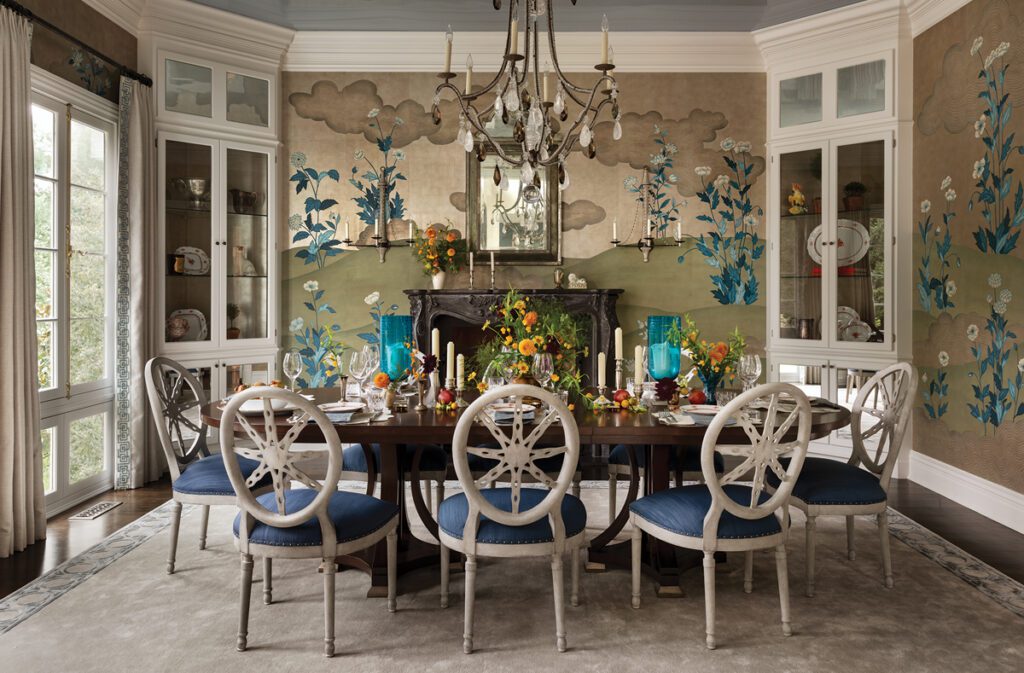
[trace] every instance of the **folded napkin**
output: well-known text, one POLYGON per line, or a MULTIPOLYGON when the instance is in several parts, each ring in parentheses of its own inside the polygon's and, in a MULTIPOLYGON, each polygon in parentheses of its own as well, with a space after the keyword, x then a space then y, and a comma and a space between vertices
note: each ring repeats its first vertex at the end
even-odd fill
POLYGON ((662 412, 656 412, 654 415, 661 424, 676 426, 690 426, 695 425, 695 418, 689 415, 679 412, 664 411, 662 412))
POLYGON ((331 423, 349 423, 356 412, 326 412, 325 414, 331 423))

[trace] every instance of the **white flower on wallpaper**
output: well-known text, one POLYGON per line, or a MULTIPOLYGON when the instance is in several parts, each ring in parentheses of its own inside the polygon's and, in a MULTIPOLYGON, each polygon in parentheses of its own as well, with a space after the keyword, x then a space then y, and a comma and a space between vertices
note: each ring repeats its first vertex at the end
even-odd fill
POLYGON ((307 161, 307 155, 302 152, 293 152, 290 156, 290 163, 293 167, 297 168, 301 168, 305 166, 307 161))
POLYGON ((289 331, 294 332, 301 332, 304 326, 304 321, 302 317, 296 317, 290 322, 289 327, 289 331))
POLYGON ((376 118, 380 113, 380 109, 378 108, 373 108, 368 112, 367 117, 370 118, 376 118))
POLYGON ((945 367, 948 366, 950 359, 948 353, 945 351, 940 351, 938 354, 938 360, 941 367, 945 367))
POLYGON ((987 158, 983 157, 975 162, 973 168, 972 175, 972 179, 978 180, 983 176, 987 158))
POLYGON ((946 284, 946 292, 949 297, 955 296, 957 292, 957 286, 954 280, 949 280, 946 284))
POLYGON ((920 205, 920 209, 921 213, 926 214, 930 212, 932 204, 930 200, 924 199, 920 205))
POLYGON ((729 176, 721 174, 714 179, 714 186, 720 191, 724 191, 729 184, 730 180, 729 176))
POLYGON ((967 337, 971 342, 976 341, 979 335, 979 327, 975 324, 970 324, 967 329, 966 333, 967 337))
POLYGON ((955 200, 957 196, 956 192, 952 189, 948 189, 945 193, 945 198, 947 202, 951 202, 955 200))
POLYGON ((987 129, 987 115, 983 114, 974 124, 975 138, 981 138, 984 134, 987 129))
POLYGON ((303 228, 303 224, 302 217, 297 214, 291 214, 288 219, 288 226, 290 230, 294 231, 298 231, 303 228))
POLYGON ((973 56, 977 55, 980 49, 983 44, 983 37, 979 36, 974 40, 970 50, 970 55, 973 56))
POLYGON ((705 177, 709 176, 711 172, 711 168, 708 166, 699 166, 694 168, 695 174, 700 177, 705 177))
POLYGON ((319 288, 318 282, 314 280, 309 280, 311 281, 306 281, 303 285, 303 289, 307 292, 316 292, 319 288))
POLYGON ((368 295, 364 299, 364 303, 370 306, 373 306, 379 302, 381 296, 379 291, 375 291, 368 295))
POLYGON ((356 150, 353 155, 355 161, 362 161, 365 157, 365 152, 362 150, 356 150))
POLYGON ((1002 284, 1002 276, 998 273, 993 273, 989 275, 987 281, 988 285, 992 288, 999 288, 1002 284))
POLYGON ((730 151, 736 146, 736 142, 732 138, 728 137, 721 141, 720 146, 723 151, 730 151))
POLYGON ((952 180, 951 176, 947 175, 941 182, 940 187, 941 190, 948 190, 952 184, 952 180))
POLYGON ((1024 357, 1023 357, 1018 360, 1017 366, 1018 372, 1024 373, 1024 357))
POLYGON ((752 148, 752 144, 748 141, 737 141, 735 148, 736 153, 750 153, 752 148))

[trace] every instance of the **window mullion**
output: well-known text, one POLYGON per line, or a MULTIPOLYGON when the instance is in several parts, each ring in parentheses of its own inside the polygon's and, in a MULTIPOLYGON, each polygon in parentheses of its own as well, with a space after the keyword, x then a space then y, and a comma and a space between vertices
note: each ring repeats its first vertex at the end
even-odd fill
POLYGON ((60 285, 60 296, 58 318, 59 342, 60 346, 58 360, 59 380, 63 386, 65 398, 71 399, 70 326, 71 258, 73 253, 71 245, 70 186, 70 129, 72 114, 72 105, 66 104, 64 120, 60 127, 58 147, 60 158, 60 226, 56 227, 62 239, 60 249, 65 253, 59 256, 63 265, 62 283, 60 285))

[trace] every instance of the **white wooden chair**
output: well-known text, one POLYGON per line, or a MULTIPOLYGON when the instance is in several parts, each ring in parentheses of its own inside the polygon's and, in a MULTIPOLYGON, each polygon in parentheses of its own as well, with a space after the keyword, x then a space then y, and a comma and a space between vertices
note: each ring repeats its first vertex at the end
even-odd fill
POLYGON ((805 459, 811 428, 811 407, 805 395, 791 384, 770 383, 741 394, 718 413, 709 426, 702 443, 701 462, 705 483, 664 490, 634 501, 630 506, 632 527, 632 606, 639 609, 640 600, 642 532, 679 547, 703 551, 707 648, 715 649, 715 552, 745 552, 744 591, 752 591, 753 550, 774 548, 779 586, 783 635, 791 636, 786 548, 789 527, 788 500, 805 459), (749 444, 719 444, 718 437, 731 419, 740 426, 749 440, 749 444), (738 466, 721 476, 715 472, 714 455, 716 451, 743 459, 738 466), (759 398, 769 404, 762 421, 756 424, 745 411, 745 407, 759 398), (780 485, 771 496, 766 489, 766 473, 778 475, 780 485), (795 403, 791 411, 779 412, 780 401, 795 403), (785 441, 795 423, 797 427, 795 441, 785 441), (751 485, 735 483, 752 472, 751 485), (787 468, 783 468, 780 458, 791 455, 787 468))
POLYGON ((565 651, 563 556, 567 550, 571 553, 571 604, 578 605, 580 550, 585 543, 586 509, 579 499, 566 493, 576 471, 579 455, 579 434, 573 415, 557 396, 534 386, 515 384, 487 391, 469 406, 458 421, 453 438, 453 463, 464 492, 445 499, 440 505, 438 521, 441 546, 441 606, 448 607, 450 549, 465 555, 465 580, 464 653, 472 653, 475 588, 478 557, 516 557, 549 556, 551 561, 556 623, 556 645, 559 652, 565 651), (488 407, 503 398, 510 398, 515 407, 508 434, 487 413, 488 407), (549 405, 533 426, 523 421, 523 397, 538 398, 549 405), (469 435, 476 422, 487 427, 498 448, 486 448, 471 444, 469 435), (555 423, 561 425, 564 445, 535 448, 545 431, 555 423), (561 473, 554 480, 537 466, 537 461, 559 455, 563 457, 561 473), (497 465, 478 478, 474 477, 469 464, 469 455, 496 460, 497 465), (506 473, 510 474, 508 488, 483 488, 506 473), (545 488, 522 487, 524 475, 530 475, 545 488))
MULTIPOLYGON (((167 573, 172 574, 174 570, 182 504, 196 504, 202 506, 199 547, 205 550, 210 506, 218 505, 236 507, 237 499, 219 454, 211 455, 207 445, 208 426, 201 420, 198 411, 208 401, 204 390, 193 374, 180 363, 166 357, 156 357, 147 362, 144 372, 148 398, 161 445, 166 457, 172 482, 172 515, 167 573)), ((238 464, 247 478, 256 470, 258 462, 245 460, 238 464)), ((253 489, 263 493, 270 485, 270 478, 253 481, 253 489)))
POLYGON ((815 592, 815 539, 816 517, 826 515, 846 516, 848 558, 854 561, 854 524, 856 515, 876 515, 881 544, 882 566, 885 587, 893 587, 887 511, 887 494, 893 470, 899 457, 917 388, 917 379, 914 368, 909 363, 896 363, 876 373, 861 387, 852 407, 851 429, 853 441, 853 453, 846 463, 824 458, 807 458, 800 477, 793 489, 791 504, 806 513, 806 596, 813 596, 815 592), (873 451, 869 450, 866 441, 873 438, 878 442, 873 451))
POLYGON ((333 425, 316 405, 292 391, 259 386, 234 395, 223 410, 220 437, 225 467, 241 509, 233 524, 237 547, 241 555, 241 597, 237 649, 243 652, 247 648, 248 622, 254 556, 263 557, 264 585, 264 603, 270 603, 272 558, 301 558, 320 559, 320 570, 324 576, 325 656, 333 656, 335 648, 334 622, 336 557, 369 548, 386 537, 387 543, 388 591, 387 607, 390 613, 396 610, 397 547, 398 505, 363 494, 336 490, 342 464, 341 444, 333 425), (323 484, 298 468, 297 463, 322 456, 323 450, 296 450, 291 446, 309 422, 316 422, 324 436, 329 457, 323 484), (262 428, 257 430, 239 410, 246 401, 259 399, 263 401, 262 428), (249 490, 264 475, 272 479, 272 491, 258 497, 249 490), (283 400, 294 413, 291 417, 276 415, 271 408, 272 400, 283 400), (240 427, 256 448, 236 445, 235 428, 240 427), (259 461, 257 470, 247 476, 240 467, 243 460, 259 461), (306 488, 290 488, 292 482, 302 484, 306 488), (280 437, 278 427, 287 428, 280 437))

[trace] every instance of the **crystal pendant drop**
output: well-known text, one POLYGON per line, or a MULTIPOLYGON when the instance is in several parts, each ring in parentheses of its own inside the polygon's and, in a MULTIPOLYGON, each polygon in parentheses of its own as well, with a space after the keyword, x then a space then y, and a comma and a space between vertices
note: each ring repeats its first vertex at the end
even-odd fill
POLYGON ((474 137, 472 132, 468 128, 464 138, 464 148, 467 153, 472 152, 474 147, 474 137))
POLYGON ((620 118, 616 117, 613 128, 612 138, 617 141, 621 139, 622 135, 622 127, 620 122, 620 118))
POLYGON ((535 172, 535 170, 532 165, 528 162, 523 164, 521 175, 521 182, 524 184, 532 183, 535 172))
POLYGON ((540 156, 541 160, 546 162, 550 157, 550 153, 547 145, 542 145, 540 152, 540 156))
POLYGON ((435 104, 432 108, 431 114, 433 123, 435 126, 440 124, 442 120, 440 111, 439 106, 435 104))
POLYGON ((517 119, 515 124, 513 128, 513 139, 518 143, 524 143, 526 135, 524 126, 521 119, 517 119))
POLYGON ((552 108, 555 113, 559 115, 563 112, 565 108, 565 104, 561 85, 559 85, 553 104, 552 108))
POLYGON ((465 135, 466 134, 465 121, 462 119, 460 119, 458 132, 456 139, 456 143, 461 146, 464 145, 465 135))
POLYGON ((499 186, 502 191, 508 191, 509 187, 509 180, 506 173, 502 173, 500 182, 499 186))
POLYGON ((497 162, 496 162, 492 178, 496 186, 500 186, 504 179, 497 162))
POLYGON ((502 117, 504 113, 504 105, 501 94, 495 97, 494 107, 495 117, 502 117))
POLYGON ((511 112, 518 112, 520 108, 520 101, 516 85, 510 85, 506 92, 504 101, 506 109, 511 112))
POLYGON ((587 158, 592 159, 596 157, 597 152, 596 143, 592 141, 584 150, 584 154, 587 158))
POLYGON ((569 175, 566 167, 564 162, 560 162, 558 167, 558 171, 559 185, 563 190, 569 187, 570 181, 569 175))
POLYGON ((580 132, 579 137, 579 141, 582 147, 586 147, 590 145, 592 140, 592 133, 590 127, 586 124, 584 124, 580 132))

